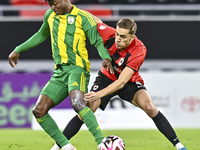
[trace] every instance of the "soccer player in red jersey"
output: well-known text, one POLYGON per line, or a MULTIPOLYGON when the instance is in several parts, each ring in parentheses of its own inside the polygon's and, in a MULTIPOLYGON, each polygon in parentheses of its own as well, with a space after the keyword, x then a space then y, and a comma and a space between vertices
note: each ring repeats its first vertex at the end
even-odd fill
MULTIPOLYGON (((88 105, 93 112, 95 112, 99 106, 103 110, 105 109, 108 103, 113 96, 118 95, 122 99, 129 102, 145 111, 148 116, 152 119, 159 130, 176 148, 178 150, 187 150, 181 143, 178 138, 174 130, 168 121, 162 113, 156 108, 152 102, 151 98, 147 91, 143 80, 138 71, 144 60, 147 52, 145 45, 139 40, 135 34, 137 29, 137 25, 132 19, 126 18, 121 19, 116 25, 116 29, 109 26, 105 24, 97 17, 93 16, 98 25, 97 24, 98 31, 103 40, 104 46, 109 52, 112 59, 112 63, 114 71, 114 75, 107 70, 102 67, 98 74, 90 92, 86 94, 84 100, 88 102, 88 105)), ((63 132, 65 136, 69 139, 78 132, 80 128, 83 123, 76 115, 68 124, 63 132)), ((100 149, 100 145, 98 148, 100 149)))

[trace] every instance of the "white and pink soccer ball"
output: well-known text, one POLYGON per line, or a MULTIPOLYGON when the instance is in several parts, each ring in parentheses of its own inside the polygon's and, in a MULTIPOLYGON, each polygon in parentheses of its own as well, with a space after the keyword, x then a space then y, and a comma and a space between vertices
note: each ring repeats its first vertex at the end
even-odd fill
POLYGON ((115 135, 111 135, 106 137, 102 140, 101 145, 101 150, 125 150, 125 145, 122 139, 119 137, 115 135))

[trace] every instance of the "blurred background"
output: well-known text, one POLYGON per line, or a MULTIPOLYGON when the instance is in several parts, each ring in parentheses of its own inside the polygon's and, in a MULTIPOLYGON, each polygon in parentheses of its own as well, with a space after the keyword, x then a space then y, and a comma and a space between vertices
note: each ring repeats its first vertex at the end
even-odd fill
MULTIPOLYGON (((138 25, 137 37, 143 41, 147 48, 148 52, 145 61, 141 67, 140 72, 145 82, 145 84, 152 97, 154 103, 159 109, 163 111, 175 127, 200 128, 200 87, 200 54, 199 50, 200 44, 200 0, 89 0, 85 1, 81 0, 72 0, 71 2, 77 7, 88 11, 102 19, 103 22, 113 27, 115 27, 117 21, 125 16, 134 19, 138 25)), ((33 123, 32 118, 31 110, 34 105, 41 90, 46 83, 50 78, 54 69, 54 63, 51 56, 50 38, 40 45, 28 51, 21 53, 19 63, 16 68, 10 68, 8 61, 8 56, 14 49, 18 45, 25 41, 36 32, 37 32, 42 24, 44 14, 49 7, 44 0, 0 0, 0 38, 1 42, 0 47, 1 52, 0 57, 0 128, 33 128, 38 129, 37 125, 33 123)), ((102 128, 113 128, 114 125, 117 128, 150 128, 154 127, 149 118, 136 108, 122 101, 116 96, 108 106, 108 110, 105 117, 99 110, 97 113, 102 128), (137 117, 132 120, 137 119, 137 123, 130 122, 129 126, 115 122, 112 116, 113 111, 119 113, 119 116, 128 113, 137 113, 137 117)), ((91 61, 91 79, 89 88, 94 80, 97 72, 101 65, 101 60, 95 48, 87 41, 87 46, 89 53, 89 58, 91 61)), ((56 115, 64 110, 72 111, 70 103, 68 99, 54 109, 56 115)), ((61 121, 60 126, 64 125, 63 121, 58 119, 57 122, 61 121)))

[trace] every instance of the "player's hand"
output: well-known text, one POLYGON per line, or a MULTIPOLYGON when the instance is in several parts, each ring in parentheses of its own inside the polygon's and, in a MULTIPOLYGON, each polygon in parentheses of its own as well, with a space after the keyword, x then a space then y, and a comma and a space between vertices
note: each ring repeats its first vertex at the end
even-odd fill
POLYGON ((12 51, 8 57, 9 59, 9 63, 13 68, 17 66, 18 62, 19 54, 17 52, 13 51, 13 53, 12 51))
POLYGON ((108 71, 112 74, 114 74, 114 71, 112 65, 111 60, 107 58, 105 58, 102 63, 102 66, 108 71))
POLYGON ((91 102, 99 99, 99 97, 97 93, 92 91, 91 92, 84 94, 84 100, 88 102, 91 102))

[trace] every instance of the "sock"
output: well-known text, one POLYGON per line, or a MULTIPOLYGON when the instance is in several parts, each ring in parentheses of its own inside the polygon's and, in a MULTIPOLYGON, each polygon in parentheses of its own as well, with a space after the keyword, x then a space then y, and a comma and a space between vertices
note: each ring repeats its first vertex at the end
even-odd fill
POLYGON ((59 129, 57 125, 50 115, 47 113, 46 115, 40 118, 36 118, 37 121, 47 134, 50 136, 62 147, 70 142, 67 139, 62 133, 59 129))
POLYGON ((165 135, 165 136, 174 146, 178 143, 180 142, 175 132, 170 124, 163 114, 160 112, 153 118, 152 118, 155 124, 161 133, 165 135))
MULTIPOLYGON (((66 137, 69 141, 80 129, 84 122, 82 122, 79 118, 77 114, 74 118, 72 118, 63 131, 63 133, 66 137)), ((57 144, 61 149, 61 147, 57 142, 57 144)))
POLYGON ((103 139, 104 138, 101 131, 96 119, 95 115, 94 114, 91 110, 90 108, 86 107, 85 108, 80 111, 79 110, 79 114, 83 119, 84 123, 85 123, 89 130, 93 135, 95 138, 96 143, 97 141, 97 145, 99 145, 103 139))
POLYGON ((67 138, 69 140, 79 131, 84 122, 82 122, 79 118, 77 114, 74 118, 73 117, 63 131, 63 133, 67 138))

